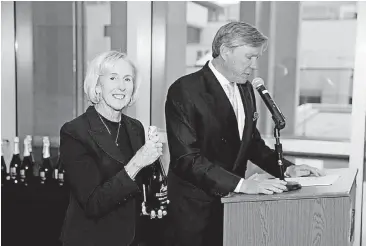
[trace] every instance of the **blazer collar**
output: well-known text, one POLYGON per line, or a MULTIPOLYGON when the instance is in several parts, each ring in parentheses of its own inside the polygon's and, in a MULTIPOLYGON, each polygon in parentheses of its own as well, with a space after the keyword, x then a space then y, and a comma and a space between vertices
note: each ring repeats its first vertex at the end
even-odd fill
MULTIPOLYGON (((125 157, 122 152, 115 143, 109 134, 109 133, 105 126, 100 119, 96 110, 94 106, 90 106, 86 112, 87 117, 89 121, 90 128, 89 133, 93 139, 103 151, 109 155, 112 158, 123 164, 127 164, 128 160, 125 157)), ((122 120, 126 128, 131 144, 134 153, 143 145, 142 141, 136 128, 126 116, 123 113, 121 120, 122 120)))
POLYGON ((215 75, 209 67, 207 62, 205 66, 202 69, 206 84, 206 93, 202 93, 206 102, 211 108, 214 115, 218 118, 219 122, 224 122, 224 130, 231 129, 225 133, 229 137, 230 137, 234 144, 238 149, 238 153, 232 169, 235 170, 245 159, 248 146, 253 130, 256 125, 256 118, 254 116, 256 109, 253 87, 248 81, 244 84, 238 84, 238 86, 243 104, 245 113, 245 125, 243 131, 242 140, 240 141, 237 122, 235 115, 230 102, 215 75))

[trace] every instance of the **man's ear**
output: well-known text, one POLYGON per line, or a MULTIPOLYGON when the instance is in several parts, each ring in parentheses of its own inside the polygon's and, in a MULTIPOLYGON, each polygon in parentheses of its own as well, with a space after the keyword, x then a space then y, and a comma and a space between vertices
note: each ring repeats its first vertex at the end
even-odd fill
POLYGON ((224 61, 226 61, 229 53, 231 53, 231 49, 227 47, 223 44, 220 46, 220 54, 224 61))

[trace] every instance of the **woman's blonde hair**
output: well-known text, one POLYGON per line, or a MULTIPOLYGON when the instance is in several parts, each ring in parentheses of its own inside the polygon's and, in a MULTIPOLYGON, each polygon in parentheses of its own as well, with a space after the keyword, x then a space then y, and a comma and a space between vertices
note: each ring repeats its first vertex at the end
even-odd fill
POLYGON ((100 100, 100 96, 96 92, 96 87, 98 83, 99 76, 105 73, 109 70, 115 65, 117 61, 121 59, 129 63, 133 70, 133 91, 131 99, 127 106, 130 106, 134 104, 137 98, 137 94, 140 83, 140 76, 138 71, 136 67, 132 62, 127 56, 126 54, 118 51, 113 50, 102 53, 98 55, 89 63, 84 81, 84 91, 87 96, 88 100, 93 104, 97 104, 100 100))

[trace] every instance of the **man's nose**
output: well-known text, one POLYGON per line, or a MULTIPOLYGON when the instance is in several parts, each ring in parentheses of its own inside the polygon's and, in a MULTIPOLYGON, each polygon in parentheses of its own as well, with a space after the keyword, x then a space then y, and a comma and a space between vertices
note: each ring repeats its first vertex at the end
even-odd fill
POLYGON ((252 57, 251 59, 251 63, 250 67, 251 69, 256 70, 257 68, 257 57, 252 57))

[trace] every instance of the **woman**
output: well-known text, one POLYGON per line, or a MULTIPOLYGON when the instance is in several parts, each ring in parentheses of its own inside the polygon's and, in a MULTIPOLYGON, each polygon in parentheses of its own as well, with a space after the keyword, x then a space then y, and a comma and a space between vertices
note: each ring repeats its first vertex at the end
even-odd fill
POLYGON ((73 120, 63 125, 60 131, 60 159, 63 163, 71 190, 70 201, 63 228, 61 239, 64 246, 103 246, 142 245, 141 234, 138 229, 142 195, 137 174, 142 168, 151 164, 162 154, 162 145, 156 133, 145 144, 144 129, 140 122, 123 114, 122 110, 135 102, 138 85, 138 78, 136 68, 125 54, 115 51, 110 51, 101 54, 90 62, 84 83, 84 91, 93 105, 89 107, 85 113, 73 120))

